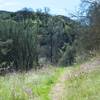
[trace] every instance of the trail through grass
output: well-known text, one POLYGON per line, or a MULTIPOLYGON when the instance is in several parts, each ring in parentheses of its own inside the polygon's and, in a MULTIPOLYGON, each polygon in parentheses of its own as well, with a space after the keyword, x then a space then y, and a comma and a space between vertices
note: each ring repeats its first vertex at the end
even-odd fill
POLYGON ((77 66, 77 67, 74 66, 70 68, 66 68, 64 73, 59 79, 58 84, 57 82, 51 91, 51 100, 99 100, 100 94, 100 66, 100 59, 98 58, 96 59, 92 59, 92 60, 80 65, 80 67, 77 66))
POLYGON ((48 67, 49 68, 44 68, 40 70, 35 72, 36 71, 31 71, 27 73, 18 73, 8 74, 5 76, 0 76, 0 100, 49 100, 49 95, 48 97, 49 92, 53 85, 57 80, 61 73, 63 72, 64 68, 48 67))
POLYGON ((100 94, 100 59, 96 60, 93 60, 84 64, 82 64, 79 68, 76 64, 77 67, 74 66, 72 67, 65 68, 48 66, 43 68, 40 70, 36 71, 32 71, 32 70, 26 73, 16 73, 8 74, 5 76, 0 76, 0 100, 99 100, 100 94))

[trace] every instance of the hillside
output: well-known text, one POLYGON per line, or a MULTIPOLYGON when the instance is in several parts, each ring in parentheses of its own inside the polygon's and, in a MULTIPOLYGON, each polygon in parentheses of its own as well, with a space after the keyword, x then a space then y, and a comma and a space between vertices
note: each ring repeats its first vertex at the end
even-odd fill
POLYGON ((56 64, 54 65, 61 64, 65 66, 65 65, 69 65, 74 63, 75 52, 75 48, 73 46, 74 42, 76 39, 77 32, 75 30, 77 29, 75 29, 77 22, 65 16, 57 15, 54 16, 45 11, 36 11, 38 12, 31 11, 28 9, 25 9, 15 12, 0 11, 0 54, 1 56, 0 57, 1 69, 3 65, 4 67, 2 68, 7 68, 8 71, 8 65, 10 70, 12 70, 12 65, 14 70, 28 70, 35 66, 35 67, 40 65, 49 64, 56 64), (67 57, 68 58, 64 58, 65 52, 67 57), (63 61, 66 60, 67 62, 63 61), (21 68, 19 67, 22 66, 21 68))

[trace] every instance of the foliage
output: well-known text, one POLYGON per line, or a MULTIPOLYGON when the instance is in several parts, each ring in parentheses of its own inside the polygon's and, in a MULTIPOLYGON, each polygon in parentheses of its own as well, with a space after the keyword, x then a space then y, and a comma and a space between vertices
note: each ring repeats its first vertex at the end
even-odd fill
POLYGON ((59 59, 59 64, 64 66, 68 65, 72 65, 75 61, 75 59, 74 58, 76 53, 74 52, 76 52, 74 48, 71 46, 67 44, 65 49, 65 53, 64 51, 60 60, 59 59))
POLYGON ((79 19, 77 19, 79 23, 76 27, 77 33, 78 33, 77 35, 77 39, 75 40, 76 50, 76 58, 78 61, 78 62, 82 61, 81 62, 84 60, 88 60, 87 59, 92 57, 96 55, 96 53, 100 51, 100 33, 99 35, 100 31, 100 9, 99 11, 100 7, 100 1, 98 0, 81 0, 82 2, 81 1, 81 6, 79 10, 78 16, 77 18, 79 19))
POLYGON ((28 20, 21 22, 17 22, 10 20, 6 20, 8 21, 0 21, 0 37, 1 35, 0 39, 1 43, 0 48, 0 52, 1 56, 0 57, 1 63, 6 62, 7 62, 10 67, 11 62, 12 64, 13 62, 13 67, 15 67, 17 71, 19 69, 23 70, 27 70, 33 67, 33 61, 35 61, 36 57, 36 33, 34 27, 35 29, 35 25, 32 22, 32 20, 28 20))
POLYGON ((84 9, 81 9, 81 13, 84 12, 84 13, 80 15, 84 17, 80 17, 80 22, 82 26, 80 29, 81 34, 79 36, 80 40, 77 42, 80 42, 80 47, 87 51, 87 52, 94 51, 98 51, 99 49, 100 40, 99 42, 100 38, 100 33, 99 35, 100 31, 100 30, 99 26, 100 28, 100 22, 99 24, 100 20, 100 9, 99 11, 100 7, 100 2, 97 0, 93 1, 89 0, 82 0, 82 6, 83 4, 82 8, 84 5, 84 9), (84 20, 84 24, 83 22, 84 20))
MULTIPOLYGON (((31 68, 35 63, 35 65, 39 65, 40 59, 46 59, 45 63, 46 62, 49 62, 53 64, 58 64, 60 59, 61 58, 62 58, 66 61, 70 62, 70 60, 72 60, 69 56, 71 55, 66 53, 69 53, 70 51, 70 49, 69 48, 69 52, 67 52, 68 50, 62 50, 66 43, 72 47, 73 49, 73 45, 76 38, 75 38, 77 31, 76 33, 75 28, 76 22, 67 17, 63 16, 52 16, 48 13, 49 9, 45 8, 45 10, 43 13, 40 9, 36 12, 26 8, 25 8, 21 10, 13 13, 14 12, 3 12, 3 10, 0 14, 0 38, 0 52, 0 58, 1 68, 4 62, 6 67, 7 67, 12 65, 14 69, 19 70, 27 70, 31 68), (67 57, 63 58, 64 51, 65 52, 67 57), (6 43, 10 41, 13 41, 10 43, 6 43), (63 54, 61 52, 59 51, 63 51, 63 54), (4 54, 5 51, 5 56, 4 54)), ((72 54, 73 58, 74 60, 74 54, 72 54)), ((65 48, 67 49, 69 47, 65 48)))

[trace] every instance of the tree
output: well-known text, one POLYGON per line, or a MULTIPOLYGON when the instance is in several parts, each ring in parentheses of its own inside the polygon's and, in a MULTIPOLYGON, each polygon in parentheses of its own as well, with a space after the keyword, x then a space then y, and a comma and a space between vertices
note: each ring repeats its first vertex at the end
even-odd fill
MULTIPOLYGON (((36 31, 36 27, 32 20, 28 20, 21 22, 17 22, 9 20, 7 21, 1 21, 0 28, 0 36, 2 37, 0 37, 3 44, 8 45, 7 42, 8 44, 11 40, 14 42, 11 42, 11 46, 10 50, 5 53, 6 57, 4 55, 3 57, 7 59, 3 59, 6 61, 4 62, 10 62, 8 63, 12 62, 15 69, 17 70, 21 69, 19 70, 27 70, 33 67, 33 62, 36 62, 36 50, 37 46, 36 41, 36 35, 37 35, 36 31)), ((3 48, 0 49, 3 50, 3 48)))
POLYGON ((85 6, 87 4, 88 5, 87 9, 86 13, 87 11, 86 15, 85 20, 87 20, 88 24, 87 22, 84 26, 86 26, 84 28, 85 32, 83 36, 85 41, 84 41, 87 46, 86 47, 87 50, 95 50, 100 49, 100 45, 99 47, 100 41, 100 33, 99 35, 100 31, 100 22, 99 24, 100 20, 100 1, 98 0, 93 1, 89 0, 83 0, 82 4, 83 3, 84 4, 85 2, 85 6))

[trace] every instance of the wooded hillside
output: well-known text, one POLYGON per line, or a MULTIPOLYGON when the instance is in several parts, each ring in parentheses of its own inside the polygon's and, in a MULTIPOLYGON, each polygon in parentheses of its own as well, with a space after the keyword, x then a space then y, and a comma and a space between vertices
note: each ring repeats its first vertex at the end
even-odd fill
POLYGON ((45 64, 50 64, 61 65, 65 66, 66 65, 70 65, 77 61, 77 58, 86 58, 85 55, 95 55, 91 52, 99 51, 100 47, 100 22, 99 24, 100 18, 100 2, 96 1, 91 2, 83 0, 83 5, 85 7, 84 5, 88 5, 87 9, 83 9, 81 11, 81 17, 77 20, 73 20, 65 16, 57 15, 51 15, 47 12, 50 10, 46 7, 44 11, 40 10, 35 11, 37 12, 32 11, 29 9, 25 8, 19 11, 15 12, 0 11, 0 68, 9 68, 19 70, 28 70, 31 68, 45 64), (85 14, 83 13, 82 12, 82 11, 86 13, 85 14))
POLYGON ((64 65, 68 64, 72 64, 74 61, 75 51, 72 46, 75 40, 77 32, 75 30, 75 26, 76 22, 67 17, 63 16, 52 16, 45 11, 45 12, 36 11, 38 12, 29 11, 28 9, 23 9, 23 10, 16 12, 9 12, 1 11, 0 14, 0 59, 1 67, 5 66, 5 67, 9 66, 9 67, 13 66, 15 70, 22 69, 29 69, 33 67, 33 65, 45 64, 49 63, 53 64, 57 64, 60 62, 64 64, 64 65), (62 57, 67 56, 67 58, 64 58, 62 57), (66 61, 62 61, 66 59, 66 61), (66 51, 66 55, 65 53, 66 51))

